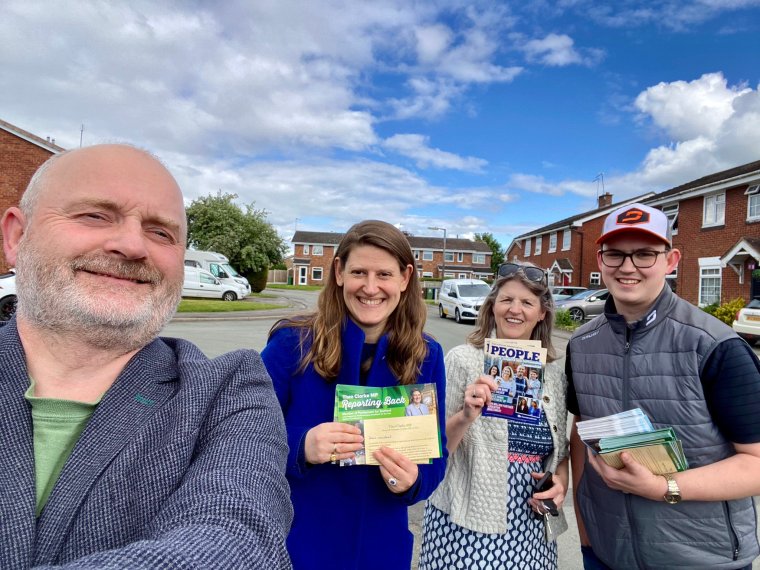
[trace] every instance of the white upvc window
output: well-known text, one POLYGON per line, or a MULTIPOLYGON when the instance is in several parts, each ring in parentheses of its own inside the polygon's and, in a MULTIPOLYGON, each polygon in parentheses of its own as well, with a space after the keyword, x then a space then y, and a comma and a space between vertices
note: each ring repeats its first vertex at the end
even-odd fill
POLYGON ((317 281, 321 281, 323 277, 323 268, 321 267, 312 267, 311 276, 312 280, 317 281))
POLYGON ((698 304, 702 307, 716 303, 720 303, 721 293, 722 268, 720 264, 720 258, 716 257, 702 258, 698 260, 700 269, 699 294, 698 304))
POLYGON ((414 259, 417 260, 419 260, 419 250, 413 250, 414 259))
POLYGON ((551 232, 549 238, 549 243, 548 252, 551 253, 556 251, 557 247, 557 232, 551 232))
POLYGON ((431 278, 433 277, 433 273, 431 272, 423 272, 422 275, 425 278, 431 278))
POLYGON ((570 229, 566 229, 563 233, 563 239, 562 250, 565 251, 570 249, 571 247, 571 231, 570 229))
POLYGON ((664 207, 662 211, 665 213, 668 219, 671 236, 674 236, 678 234, 678 224, 679 204, 675 204, 664 207))
POLYGON ((485 254, 479 253, 475 253, 477 254, 473 254, 473 264, 485 264, 485 254))
POLYGON ((459 279, 466 279, 470 276, 466 273, 459 273, 458 276, 459 279))
POLYGON ((725 192, 704 197, 703 220, 703 227, 723 225, 725 222, 725 192))
POLYGON ((531 239, 526 237, 524 246, 525 252, 525 256, 528 257, 531 255, 531 239))
POLYGON ((312 248, 312 255, 319 256, 323 255, 323 246, 321 245, 313 245, 312 248))
POLYGON ((432 251, 424 250, 423 253, 423 261, 432 261, 433 259, 433 253, 432 251))
POLYGON ((535 241, 535 254, 538 255, 541 253, 542 245, 542 236, 536 236, 535 241))
POLYGON ((462 263, 464 260, 464 253, 460 252, 458 252, 457 255, 457 261, 458 263, 462 263))
POLYGON ((589 286, 599 286, 601 283, 601 276, 600 272, 591 272, 590 275, 589 282, 589 286))
POLYGON ((304 244, 303 247, 303 254, 305 255, 309 255, 309 253, 310 249, 309 244, 304 244))
POLYGON ((444 261, 448 263, 454 263, 455 260, 454 253, 455 252, 447 251, 444 256, 444 261))
POLYGON ((760 185, 755 185, 749 187, 745 193, 748 197, 747 221, 760 221, 760 185))

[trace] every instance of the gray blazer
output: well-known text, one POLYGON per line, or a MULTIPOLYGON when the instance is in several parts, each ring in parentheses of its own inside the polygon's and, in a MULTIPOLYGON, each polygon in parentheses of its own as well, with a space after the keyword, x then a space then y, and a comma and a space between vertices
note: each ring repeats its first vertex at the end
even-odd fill
POLYGON ((284 542, 293 516, 284 472, 287 451, 283 419, 269 378, 259 356, 254 351, 237 351, 209 361, 192 343, 175 339, 155 339, 131 359, 98 406, 72 452, 39 519, 35 518, 35 478, 31 413, 23 394, 29 385, 25 356, 14 319, 0 327, 0 520, 0 568, 22 569, 40 566, 64 565, 68 568, 290 568, 284 542))

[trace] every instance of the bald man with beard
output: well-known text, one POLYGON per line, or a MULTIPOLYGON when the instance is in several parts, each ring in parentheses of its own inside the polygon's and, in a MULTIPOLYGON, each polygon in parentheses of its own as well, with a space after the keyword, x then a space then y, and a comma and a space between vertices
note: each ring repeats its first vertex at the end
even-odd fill
POLYGON ((293 514, 284 472, 287 451, 283 421, 270 379, 257 352, 241 350, 210 360, 188 341, 157 337, 180 301, 183 280, 186 221, 181 191, 171 174, 148 153, 126 145, 99 145, 55 155, 36 172, 18 206, 7 210, 0 221, 5 257, 17 270, 18 305, 16 317, 0 328, 0 481, 0 568, 62 567, 79 568, 290 568, 285 542, 293 514))

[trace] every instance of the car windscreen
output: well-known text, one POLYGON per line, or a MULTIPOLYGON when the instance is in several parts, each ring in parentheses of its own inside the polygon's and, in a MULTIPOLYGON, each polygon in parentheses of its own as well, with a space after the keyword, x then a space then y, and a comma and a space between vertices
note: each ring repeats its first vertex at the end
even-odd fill
POLYGON ((758 309, 760 309, 760 299, 753 299, 747 304, 745 308, 758 309))
POLYGON ((461 285, 458 287, 460 296, 463 297, 484 297, 488 295, 490 291, 490 287, 484 284, 474 284, 470 285, 461 285))
POLYGON ((227 274, 233 277, 238 277, 239 275, 237 271, 228 264, 221 264, 222 267, 227 274))

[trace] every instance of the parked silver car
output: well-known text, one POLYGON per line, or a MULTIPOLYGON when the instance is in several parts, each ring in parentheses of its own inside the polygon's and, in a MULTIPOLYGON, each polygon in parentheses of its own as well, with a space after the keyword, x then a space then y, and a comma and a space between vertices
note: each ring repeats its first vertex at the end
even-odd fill
POLYGON ((15 314, 16 306, 16 297, 15 274, 13 271, 0 275, 0 321, 7 321, 15 314))
POLYGON ((586 319, 592 318, 603 313, 605 302, 610 293, 607 289, 600 289, 596 290, 589 290, 583 291, 563 300, 556 302, 556 308, 569 311, 571 318, 576 321, 580 322, 586 319))
POLYGON ((743 308, 737 312, 732 326, 735 332, 747 341, 750 345, 760 340, 760 299, 753 299, 743 308))

